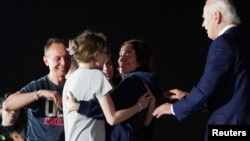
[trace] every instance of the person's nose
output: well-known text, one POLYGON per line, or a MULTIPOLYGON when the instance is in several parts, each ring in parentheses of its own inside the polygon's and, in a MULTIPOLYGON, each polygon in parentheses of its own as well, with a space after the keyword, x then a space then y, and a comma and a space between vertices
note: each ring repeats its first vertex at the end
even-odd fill
POLYGON ((204 21, 203 19, 202 26, 203 27, 205 27, 204 22, 204 21))
POLYGON ((106 71, 107 70, 107 66, 105 64, 103 67, 103 71, 106 71))
POLYGON ((120 56, 118 60, 118 62, 122 62, 126 61, 126 57, 124 56, 120 56))
POLYGON ((66 63, 66 59, 65 58, 61 58, 60 63, 61 65, 65 65, 66 63))

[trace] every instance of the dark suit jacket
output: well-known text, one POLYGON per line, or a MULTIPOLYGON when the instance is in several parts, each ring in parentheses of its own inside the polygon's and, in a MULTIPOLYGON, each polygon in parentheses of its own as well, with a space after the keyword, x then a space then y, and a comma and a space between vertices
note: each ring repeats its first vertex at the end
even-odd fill
POLYGON ((208 116, 208 125, 239 125, 250 124, 250 40, 248 39, 240 33, 237 27, 232 27, 223 34, 217 37, 211 44, 208 52, 206 66, 203 74, 196 86, 192 89, 189 95, 173 104, 173 108, 177 118, 181 120, 200 106, 206 104, 207 104, 208 116))

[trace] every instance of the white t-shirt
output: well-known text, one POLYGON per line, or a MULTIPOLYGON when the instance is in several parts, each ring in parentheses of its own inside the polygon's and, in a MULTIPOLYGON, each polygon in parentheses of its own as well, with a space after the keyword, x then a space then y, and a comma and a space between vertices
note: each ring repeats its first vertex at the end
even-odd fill
MULTIPOLYGON (((75 72, 74 72, 68 77, 63 90, 63 103, 64 103, 66 95, 67 95, 68 91, 71 91, 77 101, 83 100, 87 101, 92 99, 96 97, 96 98, 100 98, 112 89, 112 87, 101 70, 95 69, 78 68, 75 72)), ((68 113, 66 106, 63 107, 64 118, 65 140, 66 141, 98 141, 105 140, 105 121, 103 120, 98 120, 87 117, 74 111, 68 113)))

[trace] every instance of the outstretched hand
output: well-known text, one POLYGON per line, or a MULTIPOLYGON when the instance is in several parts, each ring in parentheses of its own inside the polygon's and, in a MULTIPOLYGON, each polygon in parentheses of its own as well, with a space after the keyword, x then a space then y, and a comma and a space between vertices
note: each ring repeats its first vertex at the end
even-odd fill
POLYGON ((185 96, 187 96, 188 93, 184 91, 177 89, 171 89, 167 91, 166 91, 163 93, 164 97, 165 97, 172 100, 179 100, 185 96))
POLYGON ((157 107, 156 108, 153 113, 153 117, 154 115, 157 119, 158 118, 165 114, 173 114, 171 110, 171 105, 173 105, 169 103, 165 103, 157 107))

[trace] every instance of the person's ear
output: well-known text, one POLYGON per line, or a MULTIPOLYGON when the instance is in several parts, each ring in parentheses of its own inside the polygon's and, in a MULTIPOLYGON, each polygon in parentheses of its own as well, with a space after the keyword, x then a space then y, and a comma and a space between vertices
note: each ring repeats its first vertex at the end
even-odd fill
POLYGON ((46 66, 49 66, 48 62, 48 58, 44 56, 43 59, 44 62, 46 66))
POLYGON ((96 51, 93 55, 94 60, 98 60, 99 56, 100 56, 100 52, 96 51))
POLYGON ((220 11, 216 11, 218 12, 215 12, 215 20, 217 24, 220 24, 222 21, 222 15, 220 11))

